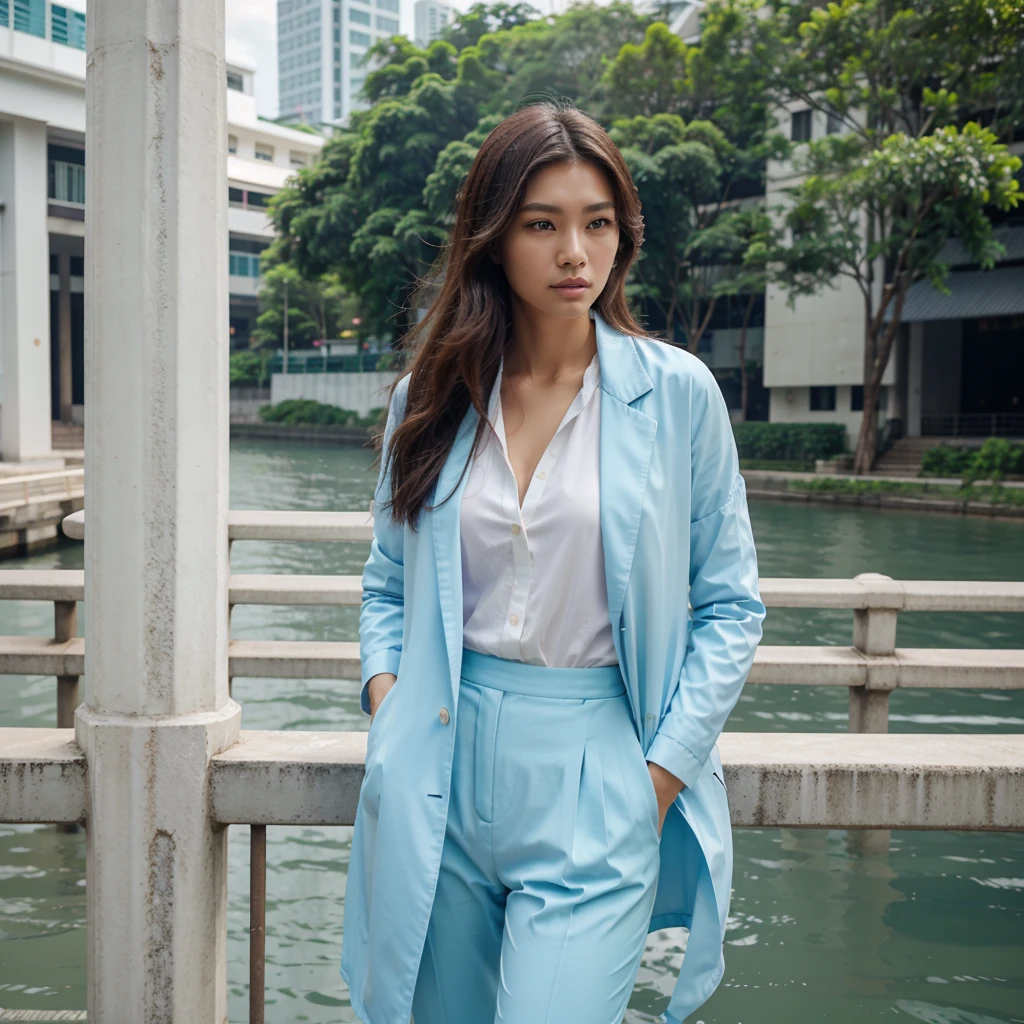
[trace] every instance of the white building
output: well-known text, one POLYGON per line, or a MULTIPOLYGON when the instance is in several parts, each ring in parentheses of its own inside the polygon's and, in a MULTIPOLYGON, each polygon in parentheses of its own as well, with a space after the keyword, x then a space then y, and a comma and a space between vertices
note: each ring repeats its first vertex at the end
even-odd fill
MULTIPOLYGON (((0 0, 0 458, 10 462, 46 457, 51 452, 51 420, 83 422, 85 177, 88 167, 85 132, 85 0, 67 0, 62 6, 41 0, 0 0)), ((230 286, 230 320, 234 345, 245 345, 255 317, 259 253, 274 236, 264 210, 267 201, 299 167, 316 159, 324 141, 322 135, 291 129, 256 117, 250 68, 229 64, 227 78, 230 286)))
POLYGON ((315 162, 325 141, 321 134, 288 127, 257 117, 253 92, 253 70, 240 64, 227 64, 229 226, 229 275, 232 349, 245 348, 255 324, 259 275, 259 254, 275 236, 265 211, 266 203, 298 170, 315 162))
POLYGON ((371 44, 400 33, 400 0, 278 0, 278 41, 279 119, 317 125, 346 124, 351 111, 367 107, 360 95, 367 73, 366 54, 371 44))
MULTIPOLYGON (((1024 228, 1024 216, 1018 211, 996 216, 996 235, 1007 251, 995 269, 980 273, 960 243, 948 243, 942 257, 952 271, 947 284, 952 294, 940 295, 924 280, 910 287, 902 310, 902 324, 882 381, 880 421, 892 420, 896 435, 910 438, 1001 435, 1024 436, 1024 228)), ((770 420, 790 422, 839 422, 845 424, 851 449, 860 426, 863 395, 865 312, 862 295, 852 279, 841 276, 831 287, 789 305, 782 289, 769 285, 765 295, 763 384, 770 392, 770 420)), ((842 129, 838 120, 795 104, 780 114, 793 142, 805 142, 842 129)), ((768 162, 766 203, 772 207, 785 200, 785 189, 797 181, 790 163, 768 162)), ((1011 147, 1024 153, 1024 142, 1011 147)))
POLYGON ((417 46, 425 48, 434 40, 439 37, 444 28, 453 20, 453 9, 450 5, 439 3, 434 0, 416 0, 414 7, 414 40, 417 46))

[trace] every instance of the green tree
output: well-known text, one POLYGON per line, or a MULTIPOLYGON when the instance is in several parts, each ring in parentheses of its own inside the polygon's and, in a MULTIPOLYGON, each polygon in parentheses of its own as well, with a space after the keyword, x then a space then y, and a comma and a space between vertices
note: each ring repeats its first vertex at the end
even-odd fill
POLYGON ((454 79, 458 71, 457 51, 449 42, 435 39, 424 51, 404 36, 393 36, 386 40, 380 40, 371 47, 366 56, 366 61, 372 61, 378 66, 367 74, 363 89, 363 95, 372 105, 387 97, 400 97, 408 95, 424 75, 435 74, 447 81, 454 79))
POLYGON ((988 210, 1013 208, 1018 202, 1020 160, 1009 154, 996 135, 1020 112, 1020 94, 1013 94, 1019 71, 1022 9, 1016 0, 845 0, 820 9, 808 3, 780 3, 775 17, 788 26, 789 57, 776 74, 775 89, 781 100, 798 100, 830 115, 839 132, 808 143, 795 153, 796 168, 803 176, 778 211, 778 231, 757 251, 792 299, 819 291, 842 274, 854 281, 862 296, 864 311, 864 410, 855 453, 855 472, 870 470, 876 453, 881 382, 899 329, 905 295, 916 281, 927 280, 942 291, 949 270, 939 257, 948 239, 959 239, 982 268, 990 268, 1001 250, 994 240, 988 210), (995 132, 971 119, 983 114, 994 122, 995 132))
POLYGON ((604 74, 604 81, 613 100, 615 114, 626 117, 650 117, 660 114, 675 114, 685 118, 692 117, 694 104, 687 80, 687 62, 692 49, 660 21, 648 26, 642 43, 624 43, 604 74))
POLYGON ((320 163, 304 172, 270 203, 270 212, 290 263, 306 278, 314 279, 331 270, 358 300, 366 332, 401 334, 407 328, 411 295, 447 237, 445 229, 431 220, 421 206, 424 183, 433 169, 439 152, 451 141, 464 137, 478 122, 478 104, 473 90, 458 78, 449 82, 430 72, 421 77, 407 96, 382 100, 360 120, 355 130, 337 133, 325 146, 320 163))
POLYGON ((442 31, 441 38, 460 51, 470 46, 475 46, 483 35, 506 31, 540 17, 540 12, 530 4, 522 3, 501 3, 487 4, 478 2, 473 4, 465 11, 458 13, 453 22, 442 31))
POLYGON ((312 347, 312 340, 338 338, 343 330, 350 329, 353 318, 358 318, 359 309, 355 300, 342 286, 336 273, 325 273, 312 280, 303 277, 295 267, 281 260, 281 245, 275 241, 262 261, 261 285, 258 299, 259 309, 255 328, 250 339, 250 348, 276 350, 284 345, 284 314, 286 301, 288 312, 288 350, 312 347))
POLYGON ((747 342, 751 318, 758 298, 764 296, 767 283, 767 270, 763 243, 766 237, 770 237, 772 226, 771 218, 761 206, 745 208, 739 212, 733 225, 743 251, 741 266, 730 268, 730 273, 720 287, 722 293, 740 297, 744 300, 744 313, 740 329, 738 351, 741 379, 741 392, 739 418, 744 423, 747 417, 749 393, 749 375, 757 365, 747 358, 747 342))
POLYGON ((735 280, 752 240, 748 212, 730 200, 730 187, 746 167, 746 159, 716 126, 706 121, 685 122, 675 114, 662 114, 616 121, 611 134, 629 166, 643 206, 645 229, 644 245, 629 287, 631 296, 653 305, 664 319, 670 340, 679 324, 688 350, 695 353, 722 294, 737 294, 735 280))
POLYGON ((557 17, 531 21, 508 30, 482 36, 477 45, 462 51, 460 61, 467 62, 466 75, 473 68, 480 87, 484 90, 482 113, 509 113, 524 102, 535 102, 542 99, 569 99, 600 121, 611 108, 604 76, 609 61, 624 43, 640 42, 652 18, 629 3, 616 0, 610 4, 576 3, 557 17))

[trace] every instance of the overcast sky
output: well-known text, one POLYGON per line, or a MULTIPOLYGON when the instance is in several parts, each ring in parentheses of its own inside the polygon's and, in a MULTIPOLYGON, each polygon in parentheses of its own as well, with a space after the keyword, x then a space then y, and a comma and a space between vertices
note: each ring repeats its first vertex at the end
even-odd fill
MULTIPOLYGON (((254 86, 257 114, 274 119, 278 114, 278 99, 276 25, 277 0, 226 0, 226 59, 243 62, 256 68, 254 86)), ((406 35, 412 36, 412 0, 402 0, 400 17, 401 29, 406 35)), ((564 0, 534 0, 534 6, 546 12, 554 5, 557 10, 564 5, 564 0)), ((449 0, 456 9, 465 9, 471 5, 472 0, 449 0)))

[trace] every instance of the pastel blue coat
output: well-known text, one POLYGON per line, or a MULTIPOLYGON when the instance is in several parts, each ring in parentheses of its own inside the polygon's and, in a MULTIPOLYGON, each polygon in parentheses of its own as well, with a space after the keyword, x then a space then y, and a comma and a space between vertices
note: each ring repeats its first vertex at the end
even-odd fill
MULTIPOLYGON (((690 928, 686 955, 664 1020, 679 1024, 712 994, 724 972, 723 941, 731 891, 732 847, 728 799, 716 742, 750 669, 764 614, 744 488, 726 405, 711 372, 697 357, 661 342, 628 336, 613 329, 594 311, 601 377, 600 446, 600 514, 610 620, 637 733, 648 759, 661 764, 686 784, 666 817, 662 834, 660 876, 650 930, 680 925, 690 928)), ((436 486, 435 499, 456 491, 439 508, 421 515, 418 530, 397 526, 383 509, 390 495, 389 475, 382 473, 375 496, 374 538, 364 572, 360 628, 364 712, 369 710, 366 681, 381 671, 398 677, 370 727, 363 785, 355 824, 346 893, 341 972, 350 987, 353 1009, 366 1024, 409 1024, 413 992, 433 899, 446 825, 462 653, 460 506, 467 473, 455 487, 471 451, 478 415, 468 410, 436 486)), ((407 380, 396 388, 385 434, 385 446, 404 412, 407 380)))

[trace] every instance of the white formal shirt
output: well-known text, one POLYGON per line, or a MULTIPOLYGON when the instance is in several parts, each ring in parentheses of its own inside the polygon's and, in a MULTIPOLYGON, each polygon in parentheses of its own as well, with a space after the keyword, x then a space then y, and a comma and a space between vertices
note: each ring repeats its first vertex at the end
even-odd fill
POLYGON ((502 362, 489 399, 489 424, 471 468, 461 507, 461 533, 464 645, 472 650, 522 662, 553 667, 595 667, 618 663, 609 615, 601 533, 599 489, 600 371, 597 353, 584 374, 581 390, 574 398, 532 475, 520 509, 517 480, 508 456, 501 401, 502 362))

